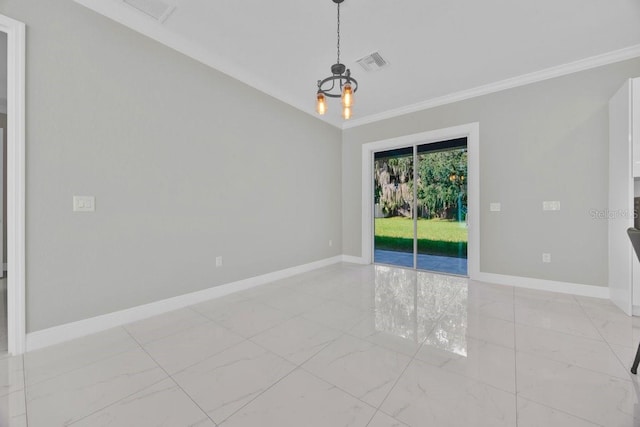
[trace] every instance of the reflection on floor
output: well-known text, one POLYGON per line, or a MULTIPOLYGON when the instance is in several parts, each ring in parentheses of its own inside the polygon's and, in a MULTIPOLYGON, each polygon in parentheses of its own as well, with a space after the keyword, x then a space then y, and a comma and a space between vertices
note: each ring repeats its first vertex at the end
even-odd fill
POLYGON ((56 346, 0 360, 0 426, 32 426, 184 426, 261 427, 520 426, 640 426, 639 383, 628 371, 640 334, 640 319, 627 317, 608 301, 473 282, 463 278, 382 266, 338 264, 56 346))
MULTIPOLYGON (((467 276, 467 258, 459 258, 433 255, 417 254, 417 269, 424 270, 467 276)), ((374 252, 374 262, 377 263, 395 266, 413 268, 413 253, 383 250, 376 249, 374 252)))

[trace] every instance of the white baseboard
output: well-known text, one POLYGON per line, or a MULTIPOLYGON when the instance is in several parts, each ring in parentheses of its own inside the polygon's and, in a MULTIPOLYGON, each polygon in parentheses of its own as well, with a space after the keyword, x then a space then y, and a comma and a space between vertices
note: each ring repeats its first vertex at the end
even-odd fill
POLYGON ((499 274, 480 272, 473 279, 473 280, 525 288, 584 296, 606 299, 610 297, 608 286, 596 286, 566 282, 555 281, 516 276, 503 275, 499 274))
MULTIPOLYGON (((330 258, 262 275, 151 303, 54 327, 29 333, 26 337, 26 345, 27 351, 31 351, 77 338, 143 319, 230 294, 341 262, 345 262, 357 264, 365 264, 364 258, 347 255, 339 255, 330 258)), ((480 272, 472 280, 533 289, 601 298, 609 298, 609 287, 603 287, 522 277, 480 272)), ((640 315, 640 307, 634 306, 634 315, 640 315)))
POLYGON ((343 262, 358 264, 366 264, 365 260, 361 257, 354 256, 348 255, 342 255, 341 257, 343 262))
POLYGON ((341 255, 286 269, 202 290, 139 306, 41 330, 29 333, 26 337, 26 350, 31 351, 77 338, 171 311, 219 297, 306 272, 343 261, 343 257, 341 255))

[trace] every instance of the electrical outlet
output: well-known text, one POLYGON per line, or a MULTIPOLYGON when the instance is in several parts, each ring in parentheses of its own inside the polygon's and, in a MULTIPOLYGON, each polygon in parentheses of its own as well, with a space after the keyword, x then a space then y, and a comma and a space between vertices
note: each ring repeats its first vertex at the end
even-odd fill
POLYGON ((497 212, 501 211, 501 203, 497 202, 494 202, 490 203, 490 211, 493 212, 497 212))
POLYGON ((332 244, 332 240, 329 240, 329 244, 328 242, 330 248, 331 246, 332 248, 333 242, 332 244))
POLYGON ((216 266, 217 267, 221 267, 223 264, 223 260, 222 256, 217 256, 215 260, 216 266))
POLYGON ((545 263, 550 263, 551 261, 551 254, 549 253, 543 253, 542 256, 542 262, 545 263))

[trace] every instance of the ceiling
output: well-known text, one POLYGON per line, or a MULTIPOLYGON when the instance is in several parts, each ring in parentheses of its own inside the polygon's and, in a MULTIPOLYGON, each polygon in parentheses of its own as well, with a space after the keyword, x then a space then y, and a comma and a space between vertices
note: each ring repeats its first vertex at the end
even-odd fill
MULTIPOLYGON (((351 121, 345 126, 340 116, 339 100, 328 100, 328 114, 319 118, 340 127, 348 127, 423 106, 453 94, 463 97, 478 92, 478 88, 526 75, 562 65, 606 54, 606 58, 622 59, 640 55, 640 0, 385 0, 345 0, 341 7, 341 59, 359 82, 351 121), (373 72, 366 72, 354 61, 377 50, 388 63, 389 67, 373 72)), ((176 7, 163 24, 119 0, 75 0, 96 11, 153 38, 300 109, 314 115, 316 81, 330 75, 330 67, 336 60, 336 5, 330 0, 281 0, 277 2, 260 0, 161 0, 176 7)))

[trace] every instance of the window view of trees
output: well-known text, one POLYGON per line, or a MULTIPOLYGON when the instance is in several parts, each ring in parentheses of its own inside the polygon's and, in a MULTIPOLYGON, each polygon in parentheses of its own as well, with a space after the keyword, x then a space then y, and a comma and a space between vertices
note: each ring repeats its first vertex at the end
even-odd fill
POLYGON ((418 152, 415 166, 413 154, 404 150, 400 153, 390 152, 388 157, 376 157, 374 161, 375 240, 375 249, 413 254, 414 240, 413 208, 416 212, 417 254, 435 255, 459 258, 466 258, 467 250, 467 233, 466 226, 467 204, 467 148, 458 148, 439 151, 418 152))
MULTIPOLYGON (((417 195, 417 213, 420 218, 427 218, 454 219, 460 221, 465 221, 467 200, 467 150, 453 150, 418 155, 417 195)), ((374 169, 375 177, 375 202, 385 217, 401 216, 411 218, 414 194, 413 183, 413 159, 411 155, 404 157, 379 159, 375 161, 374 169)))
POLYGON ((375 190, 375 202, 380 208, 386 217, 397 216, 412 217, 413 195, 413 157, 407 157, 380 159, 375 161, 375 190))
POLYGON ((427 218, 455 219, 459 221, 465 221, 467 200, 467 150, 454 150, 419 155, 418 184, 417 182, 418 205, 422 211, 417 213, 422 217, 427 218))

